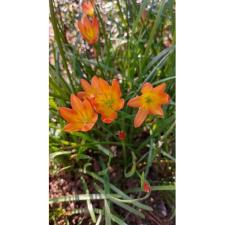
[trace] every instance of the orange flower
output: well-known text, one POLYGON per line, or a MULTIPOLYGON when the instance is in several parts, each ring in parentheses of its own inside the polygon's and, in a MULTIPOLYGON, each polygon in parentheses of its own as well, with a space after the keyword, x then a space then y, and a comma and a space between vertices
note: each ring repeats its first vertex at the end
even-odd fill
POLYGON ((83 13, 89 16, 94 16, 94 4, 91 3, 93 2, 87 1, 83 1, 82 4, 82 9, 83 13))
POLYGON ((68 132, 77 131, 81 131, 86 132, 92 129, 92 128, 95 124, 98 118, 97 114, 88 100, 81 101, 76 95, 71 95, 71 103, 72 109, 68 108, 62 107, 59 108, 59 112, 61 115, 68 123, 64 128, 64 131, 68 132))
POLYGON ((97 112, 101 114, 103 123, 108 123, 108 124, 115 120, 117 117, 117 111, 121 110, 123 108, 124 104, 124 99, 121 98, 121 92, 118 80, 114 79, 111 86, 108 83, 108 82, 103 79, 96 76, 94 76, 91 81, 90 85, 86 80, 82 79, 81 80, 81 84, 84 90, 84 92, 82 92, 78 93, 79 96, 84 98, 88 98, 97 112))
POLYGON ((82 88, 84 89, 84 91, 78 92, 78 97, 82 99, 83 99, 87 98, 93 105, 94 103, 94 99, 100 90, 99 87, 99 78, 96 76, 94 76, 93 78, 92 76, 91 85, 87 80, 83 79, 80 80, 82 88))
POLYGON ((137 96, 129 100, 127 104, 128 106, 133 107, 138 107, 139 109, 135 117, 134 122, 134 127, 140 127, 141 125, 149 114, 163 116, 163 111, 161 107, 162 104, 168 104, 170 99, 169 95, 168 94, 164 92, 166 85, 167 84, 163 83, 153 88, 151 84, 149 83, 145 83, 142 87, 142 91, 141 89, 142 94, 141 96, 137 96))
POLYGON ((84 40, 86 40, 90 45, 94 44, 98 41, 99 35, 99 25, 97 17, 95 16, 91 19, 89 19, 86 15, 82 17, 81 21, 78 21, 77 25, 84 40))
POLYGON ((118 136, 120 140, 124 140, 126 137, 126 133, 123 131, 119 131, 118 134, 118 136))

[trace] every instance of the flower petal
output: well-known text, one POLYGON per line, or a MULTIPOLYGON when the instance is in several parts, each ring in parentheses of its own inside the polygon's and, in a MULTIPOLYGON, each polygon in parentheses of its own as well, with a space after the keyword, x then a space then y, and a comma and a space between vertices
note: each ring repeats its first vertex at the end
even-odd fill
POLYGON ((59 110, 60 115, 68 122, 72 122, 76 121, 76 114, 72 109, 64 107, 60 107, 59 110))
POLYGON ((82 111, 83 108, 81 100, 75 95, 71 95, 71 98, 70 98, 72 109, 77 112, 82 111))
POLYGON ((64 131, 67 132, 80 131, 82 126, 82 124, 76 123, 71 123, 67 124, 64 128, 64 131))
POLYGON ((84 31, 84 29, 83 25, 81 21, 78 21, 77 24, 79 30, 82 35, 83 35, 84 31))
POLYGON ((93 18, 92 25, 94 29, 94 32, 97 39, 98 39, 99 31, 99 23, 97 17, 96 16, 93 18))
POLYGON ((121 97, 121 91, 120 87, 119 82, 117 79, 113 79, 112 84, 112 91, 116 93, 118 96, 119 97, 121 97))
POLYGON ((89 20, 87 15, 83 15, 82 20, 81 20, 84 27, 84 30, 87 31, 92 27, 91 21, 89 20))
POLYGON ((156 105, 158 106, 153 107, 149 110, 149 114, 163 116, 164 114, 164 113, 160 105, 156 105))
POLYGON ((90 41, 90 30, 91 24, 87 17, 88 16, 84 16, 81 20, 82 21, 79 21, 78 20, 77 25, 83 38, 88 42, 90 41))
POLYGON ((93 76, 91 82, 91 86, 96 89, 98 90, 99 88, 99 78, 97 76, 93 76))
POLYGON ((94 14, 94 8, 91 2, 87 1, 83 1, 85 2, 82 2, 82 9, 83 13, 89 15, 89 16, 93 16, 94 14))
POLYGON ((116 107, 116 111, 118 111, 122 109, 124 107, 125 101, 124 99, 121 99, 119 103, 117 109, 116 107))
POLYGON ((117 117, 117 112, 113 112, 109 115, 102 114, 102 118, 101 118, 103 122, 109 124, 113 122, 117 117))
POLYGON ((133 98, 128 101, 127 105, 131 107, 136 107, 134 108, 139 107, 140 107, 140 96, 137 96, 133 98))
POLYGON ((83 91, 77 93, 78 98, 81 98, 79 99, 84 100, 87 96, 85 92, 83 91))
POLYGON ((93 44, 97 42, 99 34, 99 26, 98 22, 97 17, 94 17, 93 20, 90 20, 87 15, 84 15, 81 20, 82 21, 78 21, 77 25, 84 40, 85 39, 89 44, 93 44))
POLYGON ((160 92, 164 92, 166 87, 166 85, 167 84, 163 83, 159 85, 155 87, 154 86, 154 91, 159 93, 160 92))
POLYGON ((142 87, 141 92, 144 93, 151 91, 153 88, 151 84, 152 83, 145 82, 147 83, 144 83, 142 87))
POLYGON ((101 78, 99 78, 99 86, 102 92, 108 92, 110 88, 109 84, 108 83, 108 82, 101 78))
POLYGON ((84 113, 90 117, 94 115, 92 114, 96 114, 94 111, 94 110, 91 104, 88 100, 85 99, 83 103, 83 109, 84 113))
POLYGON ((91 121, 85 124, 84 125, 81 129, 81 131, 86 132, 92 129, 96 122, 98 118, 98 114, 96 113, 95 112, 94 116, 93 116, 91 121))
POLYGON ((170 101, 170 96, 166 93, 162 93, 160 96, 160 100, 159 98, 160 104, 168 104, 170 101))
POLYGON ((141 108, 140 107, 135 117, 134 122, 134 126, 135 128, 140 127, 146 118, 148 114, 148 110, 141 108))
POLYGON ((84 90, 84 91, 88 92, 91 88, 91 86, 88 81, 84 80, 86 79, 81 79, 80 81, 81 85, 84 90))

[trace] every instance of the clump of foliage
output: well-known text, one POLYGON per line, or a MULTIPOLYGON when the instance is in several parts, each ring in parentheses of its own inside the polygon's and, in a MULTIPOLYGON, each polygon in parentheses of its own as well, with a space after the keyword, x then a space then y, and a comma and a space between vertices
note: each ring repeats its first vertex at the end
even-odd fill
POLYGON ((144 223, 150 221, 160 225, 160 221, 154 213, 156 208, 151 199, 155 192, 168 208, 167 224, 173 224, 175 213, 175 45, 175 4, 173 0, 143 0, 138 2, 134 0, 98 1, 83 1, 81 5, 72 1, 67 1, 62 4, 55 0, 50 0, 50 23, 52 31, 50 39, 49 92, 50 119, 49 123, 50 131, 49 143, 50 151, 50 175, 54 179, 64 175, 74 182, 73 192, 63 195, 50 197, 50 223, 59 224, 59 219, 63 218, 63 224, 87 224, 91 221, 95 224, 131 224, 131 219, 144 223), (64 204, 76 203, 72 209, 67 209, 64 204), (75 215, 82 215, 74 222, 75 215))

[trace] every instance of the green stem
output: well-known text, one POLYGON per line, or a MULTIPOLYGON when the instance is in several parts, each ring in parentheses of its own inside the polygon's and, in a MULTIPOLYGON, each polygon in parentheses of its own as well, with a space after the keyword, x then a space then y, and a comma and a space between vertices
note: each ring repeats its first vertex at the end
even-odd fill
POLYGON ((123 157, 125 165, 125 170, 127 167, 127 156, 126 147, 124 141, 122 141, 122 145, 123 157))
POLYGON ((96 51, 96 59, 98 66, 101 71, 101 74, 104 79, 105 79, 105 75, 101 65, 100 66, 100 61, 99 60, 101 56, 100 51, 100 44, 98 41, 98 43, 94 45, 94 47, 96 51))

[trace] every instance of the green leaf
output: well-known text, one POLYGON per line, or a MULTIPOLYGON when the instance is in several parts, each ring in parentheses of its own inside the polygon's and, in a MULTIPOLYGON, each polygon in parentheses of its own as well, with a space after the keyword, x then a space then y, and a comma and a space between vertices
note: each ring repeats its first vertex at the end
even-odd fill
MULTIPOLYGON (((75 208, 77 209, 73 209, 69 215, 78 214, 84 214, 88 213, 88 209, 86 208, 75 208)), ((97 214, 103 214, 103 210, 102 209, 94 208, 94 212, 97 214)))
MULTIPOLYGON (((136 215, 142 217, 140 218, 144 218, 144 214, 140 213, 139 211, 132 207, 124 203, 131 203, 138 200, 134 199, 136 200, 133 199, 128 201, 129 200, 125 200, 119 199, 109 195, 109 197, 110 201, 125 209, 131 213, 135 214, 136 215)), ((102 194, 103 192, 99 186, 95 184, 96 189, 102 194)))
POLYGON ((100 225, 100 224, 102 220, 102 213, 103 212, 99 213, 99 215, 95 225, 100 225))
POLYGON ((50 159, 53 159, 58 156, 67 155, 69 155, 73 152, 69 151, 58 151, 50 154, 50 159))
POLYGON ((153 192, 154 191, 175 191, 176 189, 175 185, 160 185, 158 186, 151 186, 153 192))
POLYGON ((175 162, 177 160, 175 158, 168 153, 162 150, 161 149, 161 154, 171 160, 175 162))
POLYGON ((173 46, 162 50, 157 56, 153 57, 153 59, 149 62, 145 68, 144 72, 142 73, 146 74, 149 69, 156 63, 161 60, 161 59, 167 55, 169 55, 174 52, 175 48, 175 46, 173 46))
POLYGON ((129 225, 123 221, 118 217, 112 214, 111 213, 111 217, 112 221, 113 221, 118 224, 121 225, 129 225))
POLYGON ((119 197, 119 195, 115 195, 111 194, 110 195, 104 194, 95 193, 97 194, 86 194, 72 195, 64 196, 56 198, 53 198, 49 199, 49 204, 64 202, 76 201, 80 201, 95 200, 102 200, 107 199, 112 196, 117 197, 119 197))
MULTIPOLYGON (((96 217, 95 215, 93 206, 90 200, 91 199, 87 199, 87 207, 90 214, 91 218, 94 224, 95 222, 96 224, 96 217)), ((81 180, 83 184, 84 189, 87 195, 88 193, 89 195, 89 191, 85 180, 81 175, 81 180)))
MULTIPOLYGON (((122 191, 112 184, 110 183, 109 185, 111 189, 115 192, 121 197, 126 200, 134 200, 131 198, 122 191)), ((149 206, 143 204, 137 201, 131 201, 131 205, 132 204, 137 207, 148 211, 152 211, 152 208, 149 206)), ((96 174, 92 172, 88 171, 85 171, 80 169, 79 171, 85 173, 91 176, 95 179, 104 184, 104 179, 103 179, 96 174)))
POLYGON ((110 150, 106 149, 106 148, 99 144, 96 145, 98 149, 99 150, 108 156, 112 158, 113 156, 113 155, 110 150))
POLYGON ((111 215, 109 206, 107 201, 105 198, 104 202, 105 212, 105 221, 107 225, 111 225, 111 215))
POLYGON ((165 5, 167 1, 168 0, 163 0, 159 2, 161 3, 160 4, 156 18, 154 22, 154 24, 151 30, 151 31, 148 42, 147 41, 147 46, 145 50, 144 59, 146 59, 149 53, 149 51, 154 40, 154 35, 155 37, 158 28, 163 18, 162 15, 165 5))
POLYGON ((136 171, 136 157, 133 151, 131 152, 132 154, 132 166, 129 172, 128 171, 127 173, 125 168, 124 174, 126 178, 128 178, 132 176, 136 171))
POLYGON ((156 85, 170 80, 176 79, 176 76, 172 76, 165 78, 154 82, 151 84, 156 85))
POLYGON ((62 59, 63 66, 67 73, 72 89, 71 87, 71 92, 74 92, 75 90, 71 76, 68 68, 67 61, 63 47, 63 45, 62 41, 60 37, 60 31, 57 24, 57 19, 55 15, 54 5, 53 4, 53 0, 49 0, 49 4, 50 12, 51 17, 50 18, 52 25, 54 31, 55 39, 57 43, 62 59))
POLYGON ((132 207, 128 205, 121 202, 119 202, 113 199, 110 199, 112 202, 122 208, 123 208, 133 214, 134 214, 139 217, 143 219, 145 218, 144 214, 132 207))
POLYGON ((147 178, 149 171, 150 166, 151 168, 152 162, 154 159, 155 154, 154 156, 153 151, 154 150, 153 147, 153 141, 154 140, 150 139, 149 151, 148 153, 147 164, 145 170, 145 179, 147 178))

